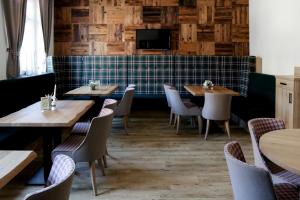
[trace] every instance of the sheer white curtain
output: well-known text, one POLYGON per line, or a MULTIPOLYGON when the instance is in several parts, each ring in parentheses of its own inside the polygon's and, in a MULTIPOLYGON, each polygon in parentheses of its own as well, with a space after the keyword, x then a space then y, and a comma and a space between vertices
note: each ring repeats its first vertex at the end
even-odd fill
POLYGON ((39 0, 27 0, 27 4, 26 19, 25 25, 24 36, 22 46, 20 52, 20 75, 33 75, 42 73, 46 72, 46 56, 44 48, 44 43, 42 29, 40 11, 39 4, 39 0))

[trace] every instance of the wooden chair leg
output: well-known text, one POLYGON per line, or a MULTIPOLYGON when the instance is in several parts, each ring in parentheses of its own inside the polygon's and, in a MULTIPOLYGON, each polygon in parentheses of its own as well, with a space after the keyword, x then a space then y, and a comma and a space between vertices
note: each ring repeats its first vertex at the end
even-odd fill
POLYGON ((180 122, 180 115, 177 115, 177 127, 176 134, 180 133, 179 132, 180 122))
POLYGON ((100 169, 103 176, 105 176, 105 172, 104 167, 102 160, 103 159, 98 159, 97 161, 100 169))
POLYGON ((107 168, 107 163, 106 156, 104 154, 103 159, 104 167, 107 168))
POLYGON ((173 118, 173 114, 171 110, 170 112, 169 125, 170 127, 172 124, 173 118))
POLYGON ((198 129, 199 135, 201 135, 202 129, 202 120, 201 116, 197 116, 198 125, 198 129))
POLYGON ((177 127, 176 126, 177 120, 177 116, 178 115, 174 114, 174 121, 173 128, 177 127))
POLYGON ((203 139, 207 140, 207 138, 210 126, 210 120, 207 119, 206 128, 205 138, 203 139))
POLYGON ((97 195, 97 191, 96 176, 95 165, 95 161, 91 162, 89 162, 90 172, 90 173, 92 184, 93 189, 95 197, 97 195))
POLYGON ((127 127, 128 129, 128 117, 126 114, 123 118, 123 124, 125 133, 128 134, 127 127))
POLYGON ((225 121, 225 125, 226 131, 228 135, 229 140, 231 140, 231 136, 229 124, 229 121, 225 121))

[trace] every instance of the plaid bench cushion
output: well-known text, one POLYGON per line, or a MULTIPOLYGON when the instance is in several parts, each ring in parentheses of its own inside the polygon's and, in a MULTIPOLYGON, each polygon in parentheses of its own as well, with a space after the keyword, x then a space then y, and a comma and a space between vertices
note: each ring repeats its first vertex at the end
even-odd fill
POLYGON ((201 84, 206 80, 210 80, 215 84, 225 86, 241 93, 242 96, 247 96, 249 72, 255 71, 255 57, 249 56, 237 57, 239 56, 183 56, 179 55, 175 56, 169 55, 133 55, 131 56, 68 56, 52 57, 52 62, 56 77, 56 81, 58 85, 58 91, 60 95, 69 90, 89 83, 87 82, 92 79, 99 80, 101 84, 118 84, 119 88, 114 94, 122 94, 128 84, 135 84, 136 88, 135 95, 142 96, 160 96, 164 95, 163 84, 166 83, 174 84, 178 89, 181 94, 189 94, 183 87, 186 84, 201 84))
POLYGON ((255 57, 247 56, 242 57, 234 56, 183 56, 179 55, 175 57, 174 62, 175 70, 175 84, 182 95, 183 94, 187 94, 187 91, 182 87, 186 84, 202 84, 206 80, 210 80, 216 85, 221 85, 232 89, 239 92, 243 96, 247 96, 247 92, 249 76, 249 72, 255 71, 255 57))
POLYGON ((164 95, 164 91, 163 86, 164 83, 169 83, 173 84, 174 77, 173 68, 173 56, 169 55, 137 55, 133 56, 128 56, 128 84, 136 84, 135 91, 135 95, 164 95))

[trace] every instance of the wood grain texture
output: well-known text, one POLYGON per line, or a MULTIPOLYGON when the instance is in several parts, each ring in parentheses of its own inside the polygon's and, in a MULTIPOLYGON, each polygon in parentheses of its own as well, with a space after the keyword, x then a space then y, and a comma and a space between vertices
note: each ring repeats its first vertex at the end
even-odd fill
MULTIPOLYGON (((160 111, 142 110, 132 112, 129 119, 128 135, 124 134, 120 121, 116 118, 113 123, 113 128, 107 145, 109 156, 107 160, 106 176, 102 176, 98 165, 96 169, 98 196, 94 196, 90 181, 89 168, 88 164, 78 163, 77 169, 79 175, 73 178, 72 188, 70 196, 71 200, 93 199, 122 200, 214 200, 233 200, 231 185, 223 150, 227 138, 222 129, 217 128, 213 123, 208 142, 203 140, 203 133, 201 137, 197 134, 197 129, 191 128, 189 121, 183 121, 183 126, 178 135, 175 134, 176 130, 169 126, 169 111, 160 111)), ((23 199, 26 194, 37 190, 43 188, 43 186, 24 186, 21 178, 17 177, 14 182, 11 182, 0 191, 0 200, 23 199)), ((238 141, 241 145, 248 163, 253 164, 253 155, 249 133, 231 124, 230 124, 232 140, 238 141)), ((26 172, 24 178, 31 176, 30 172, 26 172)))
POLYGON ((32 151, 16 151, 10 150, 4 151, 6 150, 0 150, 0 189, 2 188, 18 174, 29 164, 37 157, 36 153, 32 151))
POLYGON ((267 133, 262 136, 259 143, 260 149, 265 156, 270 160, 279 166, 300 176, 300 159, 299 161, 300 153, 299 149, 300 143, 300 129, 281 129, 283 130, 278 130, 267 133))
POLYGON ((202 87, 204 86, 198 85, 184 85, 184 88, 194 96, 205 96, 203 95, 207 92, 208 93, 225 94, 229 94, 233 96, 240 96, 240 94, 239 93, 227 88, 220 86, 214 86, 213 89, 206 89, 202 87))
POLYGON ((0 127, 72 127, 77 121, 95 102, 90 100, 85 101, 81 100, 57 100, 56 110, 50 111, 44 111, 43 113, 40 107, 40 102, 35 103, 16 112, 8 115, 4 117, 0 118, 0 127))
POLYGON ((55 16, 54 38, 55 42, 55 55, 115 55, 154 54, 158 55, 168 54, 207 55, 239 55, 237 56, 249 55, 249 0, 186 0, 187 4, 194 2, 192 6, 184 6, 177 0, 77 0, 73 1, 67 0, 55 0, 55 8, 54 12, 55 16), (136 29, 163 29, 171 29, 171 50, 167 51, 152 50, 135 50, 135 39, 136 29))
POLYGON ((67 92, 67 93, 63 94, 66 96, 108 96, 112 94, 113 92, 117 90, 118 86, 116 85, 99 85, 101 86, 96 86, 96 89, 91 91, 89 86, 83 86, 67 92))

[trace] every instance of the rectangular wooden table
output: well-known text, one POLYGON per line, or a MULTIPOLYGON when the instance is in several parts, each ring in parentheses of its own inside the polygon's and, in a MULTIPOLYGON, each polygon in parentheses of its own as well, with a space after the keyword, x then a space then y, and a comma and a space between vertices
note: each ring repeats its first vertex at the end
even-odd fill
POLYGON ((73 90, 69 91, 63 95, 68 96, 110 96, 113 92, 117 90, 118 86, 119 85, 99 85, 101 86, 96 86, 96 88, 95 90, 91 90, 89 86, 82 86, 73 90))
POLYGON ((212 93, 216 93, 229 94, 233 96, 240 96, 240 94, 239 93, 227 88, 220 86, 215 86, 211 89, 206 89, 202 87, 204 86, 198 85, 184 85, 184 88, 194 96, 204 96, 205 92, 212 93))
POLYGON ((42 111, 40 107, 40 102, 35 103, 16 112, 10 114, 4 117, 0 118, 0 127, 30 127, 43 128, 38 131, 43 135, 43 144, 44 168, 44 179, 47 180, 48 175, 50 171, 51 165, 51 151, 56 145, 60 143, 60 140, 62 129, 67 128, 71 128, 80 118, 84 114, 91 108, 95 101, 89 100, 58 100, 56 104, 56 110, 50 111, 42 111))
POLYGON ((9 151, 0 150, 0 189, 3 187, 18 174, 30 163, 35 159, 37 155, 34 151, 23 151, 7 150, 9 151))

